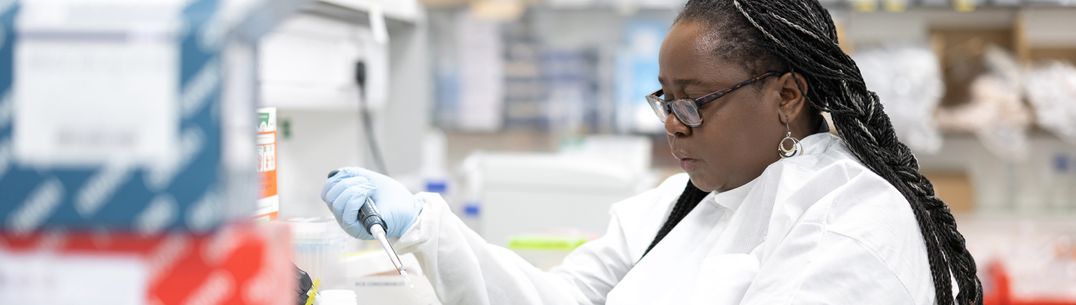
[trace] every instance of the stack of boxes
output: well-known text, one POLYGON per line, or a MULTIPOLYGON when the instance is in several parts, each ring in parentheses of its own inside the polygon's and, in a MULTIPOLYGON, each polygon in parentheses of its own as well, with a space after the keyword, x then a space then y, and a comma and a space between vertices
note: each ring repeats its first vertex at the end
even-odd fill
POLYGON ((287 228, 271 223, 253 224, 258 191, 255 140, 255 47, 258 37, 299 5, 301 1, 248 0, 77 1, 0 1, 0 246, 0 304, 295 304, 296 273, 291 263, 291 246, 287 228))

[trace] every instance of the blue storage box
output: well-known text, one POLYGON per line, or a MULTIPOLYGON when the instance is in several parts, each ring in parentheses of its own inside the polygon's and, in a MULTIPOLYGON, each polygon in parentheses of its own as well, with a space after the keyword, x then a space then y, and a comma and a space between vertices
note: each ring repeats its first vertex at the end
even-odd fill
POLYGON ((229 220, 252 216, 258 188, 255 172, 255 40, 303 1, 230 1, 199 0, 185 1, 62 2, 0 2, 0 218, 2 230, 20 232, 57 229, 149 232, 166 231, 210 231, 229 220))

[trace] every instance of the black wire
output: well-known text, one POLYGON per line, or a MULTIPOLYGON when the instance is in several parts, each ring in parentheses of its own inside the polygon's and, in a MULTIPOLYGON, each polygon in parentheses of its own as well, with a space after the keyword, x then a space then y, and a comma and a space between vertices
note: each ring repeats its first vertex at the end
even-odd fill
POLYGON ((369 108, 366 100, 365 91, 366 82, 365 81, 365 65, 362 61, 356 63, 355 80, 358 86, 358 92, 359 112, 363 127, 375 166, 377 166, 377 171, 384 175, 388 175, 387 168, 383 159, 380 148, 374 134, 372 121, 369 108))

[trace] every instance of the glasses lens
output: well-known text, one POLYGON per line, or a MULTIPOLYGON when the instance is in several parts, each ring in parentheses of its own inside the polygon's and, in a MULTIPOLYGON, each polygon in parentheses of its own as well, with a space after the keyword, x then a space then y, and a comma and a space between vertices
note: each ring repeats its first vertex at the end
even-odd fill
POLYGON ((665 111, 664 101, 657 97, 652 95, 647 96, 648 103, 661 122, 663 122, 666 120, 667 114, 665 111))
POLYGON ((684 124, 691 127, 696 127, 700 125, 702 121, 695 103, 691 100, 685 99, 680 100, 671 101, 671 105, 672 110, 680 121, 684 124))

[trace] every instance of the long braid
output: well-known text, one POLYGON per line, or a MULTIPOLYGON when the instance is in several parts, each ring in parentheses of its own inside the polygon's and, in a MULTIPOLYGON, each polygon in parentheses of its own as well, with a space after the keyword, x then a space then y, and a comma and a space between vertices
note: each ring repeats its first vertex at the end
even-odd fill
POLYGON ((876 95, 867 89, 856 63, 839 48, 834 24, 827 10, 816 1, 732 0, 690 0, 677 20, 703 21, 722 36, 725 45, 714 51, 718 56, 730 56, 743 62, 753 71, 759 63, 772 67, 790 66, 805 77, 810 88, 806 97, 814 108, 831 114, 839 135, 863 164, 893 185, 909 202, 925 241, 935 292, 937 304, 953 304, 950 273, 955 277, 960 291, 956 301, 960 304, 982 304, 982 287, 976 275, 975 262, 966 248, 963 236, 958 232, 954 217, 943 201, 936 197, 931 183, 920 173, 917 161, 909 148, 898 140, 891 123, 876 95), (745 28, 752 29, 752 35, 741 35, 745 28))
POLYGON ((676 225, 708 195, 708 193, 697 188, 689 181, 683 192, 678 198, 676 203, 667 219, 659 230, 656 236, 643 254, 644 256, 660 242, 676 225))

